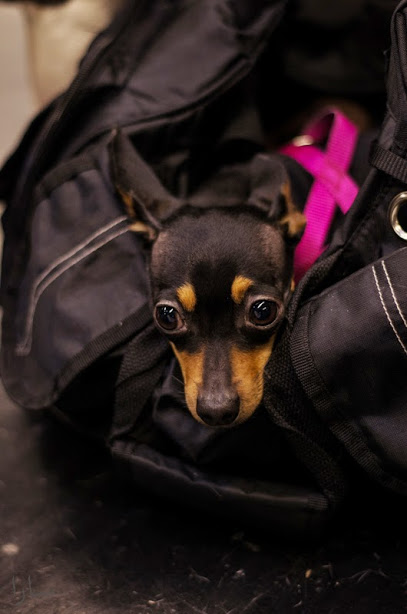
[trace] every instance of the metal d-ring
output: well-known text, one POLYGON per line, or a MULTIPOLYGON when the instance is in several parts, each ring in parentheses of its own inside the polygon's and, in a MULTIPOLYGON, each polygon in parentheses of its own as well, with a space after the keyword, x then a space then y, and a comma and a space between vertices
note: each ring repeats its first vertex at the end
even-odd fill
POLYGON ((399 212, 402 206, 405 205, 407 206, 407 191, 404 191, 395 196, 391 202, 389 208, 389 217, 391 225, 395 233, 403 240, 407 241, 407 229, 402 226, 399 219, 399 212))

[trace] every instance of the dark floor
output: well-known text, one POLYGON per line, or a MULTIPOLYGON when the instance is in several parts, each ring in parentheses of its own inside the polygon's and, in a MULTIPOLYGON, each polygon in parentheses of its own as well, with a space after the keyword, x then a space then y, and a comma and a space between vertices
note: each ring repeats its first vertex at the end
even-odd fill
POLYGON ((407 543, 402 521, 392 526, 390 510, 365 524, 358 519, 353 528, 347 520, 322 542, 310 545, 288 544, 235 525, 221 524, 208 517, 203 518, 160 501, 150 499, 147 495, 119 482, 112 470, 109 457, 101 450, 56 424, 32 418, 15 407, 1 391, 0 412, 0 489, 1 493, 0 558, 0 612, 48 614, 113 614, 155 612, 182 614, 330 613, 389 614, 404 612, 407 608, 407 543))

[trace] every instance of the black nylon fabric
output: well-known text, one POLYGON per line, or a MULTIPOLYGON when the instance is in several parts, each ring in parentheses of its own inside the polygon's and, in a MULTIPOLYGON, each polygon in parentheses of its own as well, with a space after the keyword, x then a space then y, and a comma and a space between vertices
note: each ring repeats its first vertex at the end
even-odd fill
POLYGON ((160 157, 179 149, 201 148, 222 131, 234 115, 224 104, 224 95, 233 91, 233 99, 238 101, 237 108, 248 101, 244 81, 280 20, 286 0, 257 2, 257 11, 246 10, 246 1, 217 3, 182 0, 172 3, 130 0, 126 12, 94 41, 82 62, 79 73, 68 90, 50 108, 42 121, 33 125, 30 138, 24 140, 14 160, 23 160, 22 166, 12 163, 8 169, 16 173, 7 177, 6 187, 12 185, 13 189, 7 199, 13 209, 13 217, 6 212, 3 222, 6 238, 3 257, 3 290, 6 279, 11 292, 2 292, 2 304, 7 302, 6 311, 13 310, 13 300, 8 297, 19 285, 26 254, 28 240, 26 226, 33 213, 33 192, 40 179, 59 162, 75 155, 91 142, 104 136, 117 126, 131 126, 132 132, 138 134, 142 151, 150 160, 158 150, 160 157), (163 72, 163 65, 169 56, 179 71, 163 72), (206 70, 196 71, 194 61, 197 53, 206 70), (193 30, 184 30, 189 25, 193 30))
MULTIPOLYGON (((407 427, 403 409, 405 386, 403 376, 407 352, 407 317, 403 289, 406 285, 404 241, 394 234, 388 219, 388 204, 405 185, 406 131, 406 1, 401 2, 393 18, 388 78, 389 107, 372 160, 374 164, 349 213, 341 219, 324 254, 301 281, 288 308, 287 320, 266 370, 264 404, 242 428, 217 433, 195 422, 186 410, 179 372, 165 342, 153 328, 144 244, 130 232, 116 178, 129 179, 117 159, 112 166, 111 140, 119 127, 147 163, 138 166, 148 182, 150 164, 171 195, 203 207, 226 196, 235 207, 239 191, 254 207, 266 202, 264 190, 273 165, 261 165, 259 185, 250 185, 243 170, 265 145, 252 89, 253 71, 282 14, 286 2, 177 0, 172 2, 129 2, 128 11, 94 41, 72 86, 34 124, 0 176, 0 188, 8 208, 4 222, 6 234, 1 293, 4 311, 1 368, 7 390, 19 404, 34 409, 50 406, 105 438, 121 470, 156 493, 284 531, 318 531, 346 496, 356 463, 374 480, 405 495, 407 462, 403 440, 407 427), (97 401, 81 400, 107 371, 109 392, 103 407, 103 429, 98 429, 97 401)), ((277 156, 292 181, 294 198, 303 205, 312 178, 290 159, 277 156)))
MULTIPOLYGON (((407 147, 404 114, 406 107, 406 79, 407 3, 401 1, 393 17, 392 26, 392 43, 387 83, 389 110, 371 157, 374 166, 349 213, 334 235, 330 246, 301 282, 291 306, 289 317, 293 326, 290 336, 290 351, 293 367, 307 398, 344 448, 372 479, 401 494, 406 494, 407 480, 405 446, 407 423, 405 417, 406 369, 406 316, 405 289, 406 254, 405 241, 394 232, 389 220, 389 205, 398 193, 405 190, 405 162, 407 147)), ((304 401, 300 411, 307 411, 304 401)))
POLYGON ((290 360, 289 335, 286 331, 276 347, 266 369, 264 403, 276 423, 285 431, 297 455, 309 470, 325 495, 330 506, 334 508, 343 501, 347 490, 347 480, 341 462, 345 455, 343 448, 332 436, 324 424, 315 413, 312 406, 305 396, 290 360))
MULTIPOLYGON (((1 291, 4 312, 3 325, 2 370, 6 386, 15 400, 28 407, 39 407, 53 403, 61 392, 61 382, 68 383, 66 373, 76 374, 71 362, 111 329, 110 348, 115 346, 115 328, 123 322, 133 322, 133 330, 123 327, 129 336, 146 323, 135 315, 148 303, 147 276, 140 243, 126 232, 125 212, 112 184, 106 146, 115 125, 129 126, 148 159, 152 151, 159 152, 160 162, 171 153, 172 158, 162 171, 173 178, 171 189, 181 191, 185 173, 178 167, 215 138, 222 140, 236 121, 247 98, 243 82, 280 18, 284 2, 258 2, 254 11, 246 2, 203 3, 181 0, 173 3, 130 2, 124 15, 96 39, 82 63, 79 73, 69 89, 34 122, 18 151, 4 168, 2 179, 7 208, 3 221, 5 234, 1 291), (168 57, 182 70, 182 77, 176 72, 157 73, 157 66, 168 57), (229 92, 239 99, 232 112, 220 111, 229 92), (193 60, 197 52, 205 60, 205 70, 196 71, 193 60), (183 37, 187 24, 194 25, 192 37, 183 37), (54 329, 51 344, 47 338, 51 321, 54 329), (85 287, 81 282, 89 276, 85 287), (209 123, 218 114, 217 122, 209 123), (99 145, 92 145, 97 136, 99 145)), ((246 107, 240 137, 258 139, 258 124, 248 119, 246 107)), ((124 343, 123 335, 118 335, 118 343, 124 343)))
POLYGON ((171 371, 175 361, 168 362, 167 345, 152 326, 146 266, 141 240, 127 232, 125 212, 110 174, 109 141, 119 122, 148 163, 153 163, 163 183, 177 196, 193 193, 198 200, 210 196, 201 186, 224 164, 240 166, 261 148, 261 129, 246 78, 278 22, 285 2, 196 2, 184 1, 170 3, 131 2, 129 16, 97 38, 70 89, 36 122, 7 166, 8 179, 2 184, 8 207, 4 223, 6 237, 2 281, 3 322, 2 371, 7 390, 20 404, 33 409, 48 406, 79 428, 105 438, 124 471, 130 471, 134 481, 162 494, 194 501, 211 511, 239 515, 275 529, 321 531, 330 512, 326 496, 318 490, 317 481, 297 462, 280 429, 270 423, 264 411, 242 429, 216 435, 196 423, 187 412, 171 371), (161 70, 170 57, 176 71, 161 70), (204 62, 202 72, 194 68, 197 60, 204 62), (105 378, 98 389, 98 373, 105 378))
POLYGON ((296 322, 296 334, 302 334, 302 355, 295 355, 294 364, 315 406, 333 431, 360 464, 369 470, 376 478, 397 490, 406 493, 407 461, 405 442, 407 423, 404 407, 407 330, 403 304, 407 252, 404 248, 356 273, 318 296, 318 300, 311 300, 296 322), (329 338, 324 332, 329 325, 329 338))
POLYGON ((389 256, 368 266, 325 291, 300 310, 293 333, 292 356, 295 369, 307 394, 323 419, 353 457, 375 479, 399 492, 406 493, 406 477, 405 434, 407 426, 404 407, 406 354, 405 350, 406 322, 403 312, 403 293, 406 249, 402 249, 389 256))
POLYGON ((112 452, 119 469, 131 480, 142 485, 159 496, 185 503, 194 508, 213 514, 214 512, 228 519, 235 518, 256 527, 262 527, 271 533, 283 534, 290 539, 314 539, 322 534, 330 515, 330 511, 325 498, 317 491, 298 484, 293 486, 285 483, 271 483, 252 479, 236 478, 216 472, 209 474, 173 457, 167 457, 148 446, 124 438, 113 443, 112 452))
POLYGON ((116 391, 115 398, 115 409, 113 415, 113 423, 111 429, 110 436, 113 440, 123 435, 133 428, 144 408, 151 396, 151 391, 156 389, 164 370, 169 351, 168 343, 158 332, 151 320, 149 325, 130 342, 125 351, 115 387, 116 391))
POLYGON ((96 358, 90 344, 99 344, 98 339, 105 339, 98 345, 106 351, 121 343, 145 325, 152 318, 146 307, 148 303, 148 283, 141 241, 129 232, 127 219, 109 182, 109 165, 107 150, 102 147, 85 158, 81 156, 59 167, 44 178, 37 191, 38 200, 30 231, 30 241, 33 246, 21 281, 20 292, 12 312, 5 306, 3 323, 2 376, 9 393, 18 403, 30 408, 39 408, 52 404, 61 392, 61 381, 65 387, 68 382, 65 374, 68 370, 73 378, 84 366, 81 356, 84 348, 88 346, 88 355, 96 358), (78 370, 72 369, 70 364, 78 356, 78 370), (59 184, 54 181, 55 174, 60 180, 59 184))

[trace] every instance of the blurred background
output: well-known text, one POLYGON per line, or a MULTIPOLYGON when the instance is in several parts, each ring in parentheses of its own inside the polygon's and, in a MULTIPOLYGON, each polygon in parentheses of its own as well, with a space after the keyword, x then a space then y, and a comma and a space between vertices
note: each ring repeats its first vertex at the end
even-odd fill
POLYGON ((11 5, 0 2, 0 74, 1 78, 0 99, 0 165, 4 160, 6 156, 17 143, 29 119, 33 116, 36 109, 36 104, 30 81, 27 58, 25 31, 25 20, 20 5, 11 5))

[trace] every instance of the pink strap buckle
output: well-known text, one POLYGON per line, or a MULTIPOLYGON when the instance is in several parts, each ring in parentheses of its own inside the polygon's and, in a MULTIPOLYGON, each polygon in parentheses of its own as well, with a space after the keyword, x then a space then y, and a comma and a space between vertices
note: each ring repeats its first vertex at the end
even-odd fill
POLYGON ((305 127, 304 134, 280 149, 280 153, 291 157, 301 164, 315 179, 308 196, 304 210, 307 221, 305 232, 296 250, 294 260, 294 278, 297 283, 326 248, 326 240, 337 206, 345 213, 349 210, 360 188, 348 174, 358 139, 358 131, 355 125, 336 109, 328 109, 305 127), (325 151, 321 149, 326 142, 325 151))

